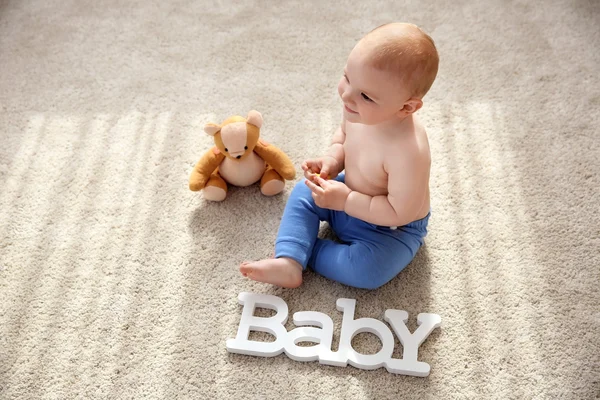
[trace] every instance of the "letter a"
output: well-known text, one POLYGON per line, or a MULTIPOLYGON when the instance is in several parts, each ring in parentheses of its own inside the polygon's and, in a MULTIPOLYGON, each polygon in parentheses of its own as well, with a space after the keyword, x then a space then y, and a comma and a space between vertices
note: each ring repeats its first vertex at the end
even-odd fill
POLYGON ((296 312, 293 317, 293 321, 295 325, 301 327, 291 330, 287 335, 287 340, 285 348, 285 352, 288 357, 296 361, 313 361, 323 357, 327 357, 331 352, 331 346, 333 335, 333 322, 329 316, 320 312, 308 311, 296 312), (301 347, 296 345, 300 342, 308 342, 317 343, 317 345, 308 347, 301 347), (321 327, 319 328, 310 327, 306 325, 313 325, 321 327))

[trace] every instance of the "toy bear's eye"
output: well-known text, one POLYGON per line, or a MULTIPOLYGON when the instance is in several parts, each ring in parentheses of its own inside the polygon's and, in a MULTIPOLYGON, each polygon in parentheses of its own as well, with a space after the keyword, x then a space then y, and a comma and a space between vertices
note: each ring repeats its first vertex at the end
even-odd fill
POLYGON ((228 152, 228 150, 229 149, 225 148, 225 151, 228 152))
POLYGON ((243 148, 246 150, 249 148, 246 146, 243 148))

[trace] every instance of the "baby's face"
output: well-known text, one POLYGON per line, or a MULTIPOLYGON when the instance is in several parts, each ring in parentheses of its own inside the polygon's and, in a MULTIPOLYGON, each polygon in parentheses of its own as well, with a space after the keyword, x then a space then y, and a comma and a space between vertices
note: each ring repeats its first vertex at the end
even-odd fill
POLYGON ((398 112, 403 108, 404 102, 410 98, 408 90, 400 79, 389 72, 376 69, 368 63, 369 47, 360 44, 353 49, 348 58, 343 75, 338 85, 338 92, 344 104, 344 114, 347 121, 352 122, 373 125, 388 121, 396 116, 398 112))

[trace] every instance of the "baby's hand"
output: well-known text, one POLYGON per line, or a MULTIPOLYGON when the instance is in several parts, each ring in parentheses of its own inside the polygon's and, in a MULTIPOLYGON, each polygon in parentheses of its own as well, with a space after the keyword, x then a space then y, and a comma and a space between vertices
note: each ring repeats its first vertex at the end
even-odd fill
POLYGON ((317 206, 328 209, 339 211, 343 211, 348 197, 351 191, 344 183, 333 180, 325 180, 319 177, 315 177, 315 183, 309 180, 305 181, 306 184, 312 192, 312 196, 317 206))
POLYGON ((316 182, 315 178, 318 177, 325 179, 332 179, 336 177, 340 171, 338 165, 337 160, 330 156, 326 156, 315 159, 311 159, 303 162, 302 167, 305 176, 309 181, 316 182))

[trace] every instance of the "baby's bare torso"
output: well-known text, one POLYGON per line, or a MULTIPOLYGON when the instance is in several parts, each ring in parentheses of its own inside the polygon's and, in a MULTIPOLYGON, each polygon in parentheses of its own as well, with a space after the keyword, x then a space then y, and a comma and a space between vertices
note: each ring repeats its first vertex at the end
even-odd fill
POLYGON ((423 185, 425 192, 425 199, 415 219, 424 218, 430 211, 429 180, 430 150, 425 130, 414 116, 412 121, 393 131, 380 131, 374 126, 345 122, 345 139, 344 143, 345 161, 345 183, 351 189, 371 196, 388 195, 388 179, 389 173, 403 173, 398 171, 386 171, 386 167, 394 166, 399 158, 411 156, 419 164, 419 168, 427 168, 427 182, 423 185))

